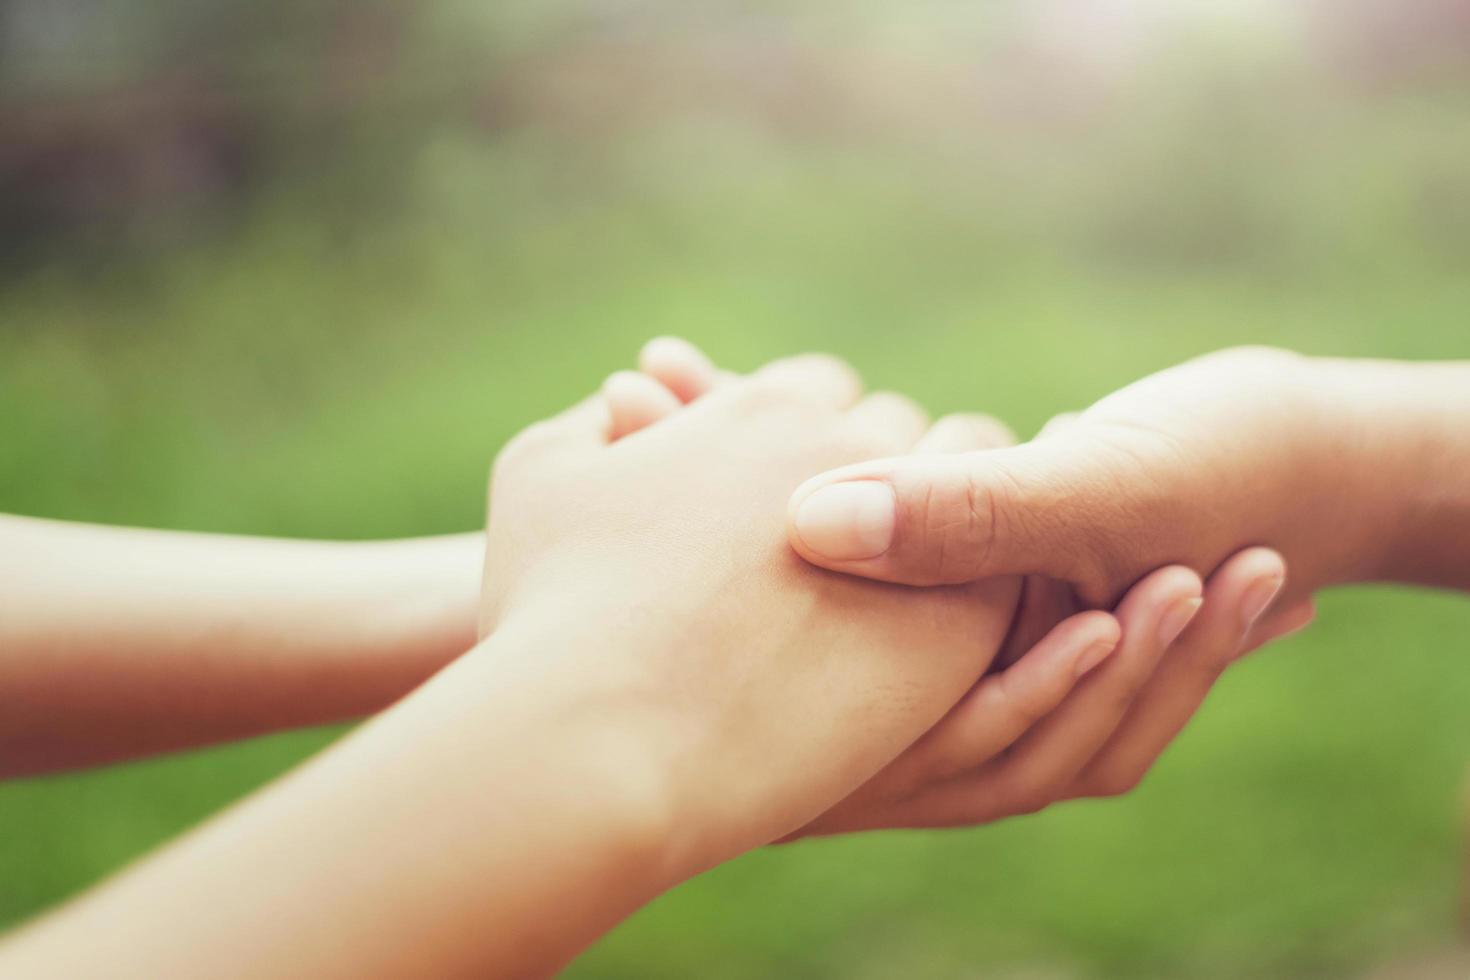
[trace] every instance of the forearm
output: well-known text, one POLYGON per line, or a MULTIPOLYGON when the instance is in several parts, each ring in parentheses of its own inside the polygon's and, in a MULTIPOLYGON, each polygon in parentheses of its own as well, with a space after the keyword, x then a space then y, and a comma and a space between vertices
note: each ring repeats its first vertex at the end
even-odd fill
POLYGON ((482 541, 479 535, 380 543, 305 542, 102 527, 0 516, 0 777, 103 762, 297 726, 357 717, 388 705, 471 645, 482 541))
POLYGON ((608 928, 682 877, 669 860, 661 778, 639 746, 637 720, 624 717, 622 682, 601 672, 592 657, 574 671, 548 667, 558 644, 528 640, 509 627, 313 762, 91 895, 22 932, 0 956, 0 973, 16 977, 55 975, 266 977, 286 976, 525 977, 551 974, 608 928))
POLYGON ((1328 528, 1329 533, 1345 538, 1366 533, 1368 542, 1358 578, 1470 590, 1470 362, 1419 363, 1380 361, 1325 360, 1318 363, 1334 404, 1345 423, 1348 438, 1339 451, 1354 457, 1345 489, 1356 496, 1355 527, 1328 528))

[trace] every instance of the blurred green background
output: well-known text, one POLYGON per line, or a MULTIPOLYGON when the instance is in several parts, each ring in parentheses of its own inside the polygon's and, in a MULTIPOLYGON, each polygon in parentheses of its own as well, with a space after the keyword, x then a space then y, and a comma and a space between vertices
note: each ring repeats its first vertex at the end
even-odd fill
MULTIPOLYGON (((1457 2, 1236 3, 830 4, 811 2, 219 3, 4 2, 0 9, 0 510, 82 520, 275 535, 366 538, 474 528, 490 456, 516 430, 580 397, 656 333, 685 334, 737 369, 800 349, 828 349, 851 359, 874 385, 912 392, 933 410, 988 409, 1026 432, 1143 374, 1218 346, 1261 342, 1319 353, 1446 359, 1470 351, 1470 23, 1457 2)), ((1329 595, 1318 627, 1240 666, 1138 793, 978 830, 817 842, 755 854, 675 891, 616 932, 573 967, 572 977, 1301 977, 1358 975, 1453 943, 1470 727, 1470 603, 1391 589, 1329 595)), ((89 773, 0 785, 0 926, 16 923, 156 845, 325 744, 336 732, 310 732, 89 773)))

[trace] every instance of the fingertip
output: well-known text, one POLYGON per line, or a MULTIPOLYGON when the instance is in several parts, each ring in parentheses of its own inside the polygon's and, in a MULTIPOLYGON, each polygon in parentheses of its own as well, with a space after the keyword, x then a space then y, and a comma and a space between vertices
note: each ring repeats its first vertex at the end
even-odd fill
POLYGON ((1174 565, 1158 569, 1143 578, 1130 589, 1120 604, 1118 610, 1119 617, 1127 617, 1144 608, 1164 606, 1178 600, 1203 597, 1204 584, 1198 573, 1184 566, 1174 565))
POLYGON ((605 380, 601 390, 607 405, 610 418, 610 439, 617 440, 638 431, 664 419, 676 412, 681 406, 679 399, 665 386, 650 376, 634 371, 617 371, 605 380))
POLYGON ((1077 628, 1081 637, 1079 641, 1088 643, 1105 642, 1116 644, 1122 638, 1122 627, 1117 617, 1110 613, 1100 610, 1091 610, 1074 615, 1069 621, 1077 623, 1077 628))
POLYGON ((1274 549, 1262 545, 1245 549, 1235 554, 1211 577, 1211 581, 1222 575, 1231 579, 1252 581, 1263 578, 1285 578, 1287 571, 1286 562, 1282 555, 1274 549))
POLYGON ((1182 566, 1171 566, 1160 573, 1161 584, 1158 586, 1161 590, 1175 592, 1184 597, 1201 598, 1204 591, 1204 583, 1201 575, 1192 569, 1182 566))
POLYGON ((1191 569, 1175 565, 1156 570, 1131 588, 1116 612, 1123 625, 1125 636, 1134 641, 1133 645, 1144 639, 1153 640, 1156 647, 1167 648, 1178 638, 1194 619, 1203 605, 1204 584, 1199 575, 1191 569))
POLYGON ((1054 627, 1030 650, 1000 675, 994 675, 988 680, 1005 685, 1012 690, 1034 692, 1025 700, 1042 702, 1041 707, 1048 711, 1055 707, 1078 680, 1101 664, 1117 649, 1122 637, 1122 629, 1115 617, 1103 611, 1089 611, 1069 617, 1054 627))
POLYGON ((1233 555, 1211 576, 1206 586, 1208 603, 1228 610, 1242 638, 1272 607, 1283 591, 1287 575, 1286 562, 1279 552, 1267 547, 1252 547, 1233 555))
POLYGON ((808 489, 805 484, 793 494, 788 506, 788 538, 795 549, 807 562, 851 571, 850 563, 877 558, 888 550, 895 531, 896 499, 892 487, 880 480, 850 480, 816 485, 808 489))
POLYGON ((717 382, 719 373, 711 359, 695 345, 681 338, 661 335, 650 340, 641 349, 638 360, 640 370, 661 383, 684 404, 708 392, 717 382))

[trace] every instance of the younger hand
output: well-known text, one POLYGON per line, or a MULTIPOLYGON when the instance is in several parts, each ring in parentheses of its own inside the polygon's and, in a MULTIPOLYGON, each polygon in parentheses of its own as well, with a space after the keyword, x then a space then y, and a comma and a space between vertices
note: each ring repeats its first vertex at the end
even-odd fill
POLYGON ((687 874, 802 828, 854 791, 938 722, 981 677, 1005 638, 1019 594, 1019 579, 996 578, 961 588, 917 591, 832 575, 800 561, 786 545, 782 516, 791 489, 819 469, 916 447, 926 432, 924 416, 906 398, 882 393, 864 397, 851 369, 826 357, 785 360, 718 388, 670 418, 610 444, 617 420, 601 396, 526 431, 501 454, 493 475, 481 623, 501 637, 525 637, 546 655, 525 667, 527 700, 564 706, 556 726, 572 726, 606 746, 596 771, 637 781, 667 816, 676 867, 687 874))

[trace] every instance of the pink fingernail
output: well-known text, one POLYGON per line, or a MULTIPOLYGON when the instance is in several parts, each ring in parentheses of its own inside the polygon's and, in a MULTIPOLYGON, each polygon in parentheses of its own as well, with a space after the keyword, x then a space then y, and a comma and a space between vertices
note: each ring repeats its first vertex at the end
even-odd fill
POLYGON ((1159 635, 1161 644, 1167 648, 1173 644, 1193 620, 1202 606, 1203 598, 1195 596, 1175 600, 1161 618, 1159 626, 1159 635))
POLYGON ((891 488, 883 482, 867 480, 835 484, 816 490, 800 504, 794 518, 795 530, 807 548, 819 556, 836 561, 850 561, 876 557, 887 551, 892 541, 896 518, 896 498, 891 488))
POLYGON ((1117 645, 1116 640, 1099 640, 1086 648, 1078 658, 1075 664, 1075 674, 1079 677, 1086 674, 1096 667, 1113 652, 1117 645))

